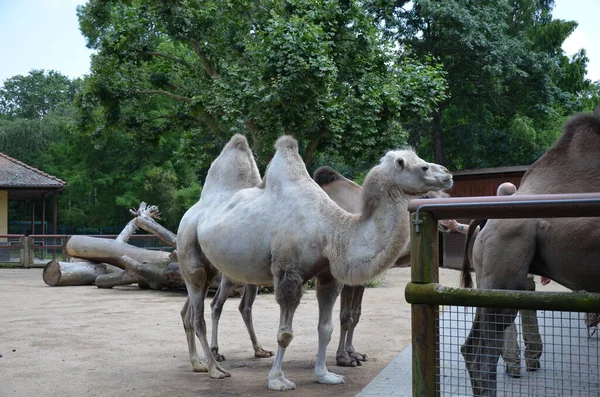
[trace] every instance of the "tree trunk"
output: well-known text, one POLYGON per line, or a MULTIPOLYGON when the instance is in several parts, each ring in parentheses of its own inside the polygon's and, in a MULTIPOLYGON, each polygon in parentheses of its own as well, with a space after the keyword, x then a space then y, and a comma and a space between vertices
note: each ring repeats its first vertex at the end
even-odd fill
MULTIPOLYGON (((120 270, 118 272, 107 274, 100 275, 96 278, 94 282, 98 288, 112 288, 115 286, 128 285, 136 283, 140 283, 136 275, 132 273, 127 271, 120 270)), ((146 287, 147 288, 147 284, 144 284, 146 287)))
POLYGON ((445 165, 443 137, 441 125, 442 115, 442 110, 440 109, 433 113, 432 122, 433 147, 434 155, 434 162, 439 163, 437 164, 445 165))
POLYGON ((181 288, 185 286, 179 272, 179 267, 174 261, 175 255, 162 251, 147 250, 114 240, 84 236, 73 236, 68 242, 66 247, 68 254, 74 257, 81 258, 95 262, 107 263, 123 270, 126 274, 99 275, 96 285, 103 288, 109 288, 113 286, 130 284, 137 282, 142 287, 155 289, 172 288, 181 288))
POLYGON ((124 254, 140 263, 163 264, 166 266, 172 259, 170 253, 162 251, 154 251, 136 247, 129 244, 110 239, 77 235, 70 238, 66 246, 67 253, 72 257, 85 259, 93 262, 108 263, 123 269, 121 258, 124 254))
POLYGON ((71 262, 52 262, 47 265, 44 274, 44 281, 50 285, 87 285, 95 283, 99 288, 111 288, 115 286, 136 283, 142 288, 181 288, 185 286, 180 274, 175 252, 172 253, 142 249, 126 243, 139 227, 154 234, 171 247, 176 247, 176 235, 157 223, 153 218, 159 216, 158 206, 149 206, 142 201, 138 210, 129 210, 135 216, 124 228, 116 240, 83 236, 72 236, 66 246, 66 252, 73 258, 71 262))
POLYGON ((104 265, 87 261, 77 262, 60 262, 52 259, 44 268, 43 273, 43 279, 46 284, 52 286, 92 285, 98 276, 107 274, 107 269, 104 265))

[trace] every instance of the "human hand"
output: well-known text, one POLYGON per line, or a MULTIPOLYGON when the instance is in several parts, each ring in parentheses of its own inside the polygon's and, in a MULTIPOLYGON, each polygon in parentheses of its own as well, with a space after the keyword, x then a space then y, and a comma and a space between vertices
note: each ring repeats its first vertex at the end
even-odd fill
POLYGON ((459 224, 456 220, 452 219, 447 219, 449 220, 440 220, 439 223, 450 230, 454 231, 458 231, 459 224))

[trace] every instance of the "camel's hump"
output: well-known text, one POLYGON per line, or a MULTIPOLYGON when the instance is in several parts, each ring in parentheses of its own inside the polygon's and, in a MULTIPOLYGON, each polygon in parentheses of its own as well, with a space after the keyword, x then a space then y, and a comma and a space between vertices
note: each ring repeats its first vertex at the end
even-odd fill
POLYGON ((335 170, 328 166, 321 166, 314 172, 313 177, 314 181, 320 186, 325 186, 331 183, 341 179, 341 175, 335 170))
POLYGON ((293 137, 288 135, 284 135, 279 138, 278 139, 275 144, 276 151, 277 150, 292 150, 297 152, 298 150, 298 145, 297 141, 293 137))
POLYGON ((234 134, 230 139, 230 140, 226 146, 227 147, 244 150, 249 148, 248 142, 245 136, 240 134, 234 134))

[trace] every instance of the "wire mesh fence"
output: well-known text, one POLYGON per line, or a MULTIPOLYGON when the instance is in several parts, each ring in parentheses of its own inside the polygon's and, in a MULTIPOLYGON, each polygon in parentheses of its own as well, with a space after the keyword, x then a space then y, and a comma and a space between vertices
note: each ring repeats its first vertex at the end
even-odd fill
MULTIPOLYGON (((584 313, 540 310, 536 311, 521 310, 512 325, 508 327, 503 336, 502 343, 503 347, 497 370, 497 396, 580 396, 585 397, 600 396, 600 339, 598 333, 591 335, 584 321, 584 313)), ((439 324, 439 340, 436 353, 439 358, 436 365, 439 376, 437 391, 439 396, 472 396, 471 384, 460 349, 470 331, 476 309, 472 307, 452 306, 440 307, 439 324)))

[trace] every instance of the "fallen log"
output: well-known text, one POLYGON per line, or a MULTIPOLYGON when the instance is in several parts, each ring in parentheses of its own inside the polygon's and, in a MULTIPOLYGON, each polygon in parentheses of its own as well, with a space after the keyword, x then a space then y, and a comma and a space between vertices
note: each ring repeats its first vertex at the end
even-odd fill
POLYGON ((87 261, 77 262, 60 262, 52 259, 44 268, 43 273, 43 280, 47 285, 54 286, 92 285, 98 276, 105 275, 108 269, 104 265, 87 261))
POLYGON ((92 262, 107 263, 125 270, 121 257, 125 255, 140 263, 157 264, 162 264, 166 267, 168 263, 172 261, 171 256, 169 252, 143 249, 129 244, 110 239, 93 237, 81 235, 75 235, 70 238, 66 245, 67 254, 72 257, 85 259, 92 262))
POLYGON ((159 217, 158 206, 149 206, 142 201, 138 210, 129 210, 135 216, 124 228, 116 240, 85 236, 74 236, 67 242, 66 249, 67 254, 73 258, 71 262, 52 262, 47 265, 45 282, 50 285, 82 285, 95 283, 99 288, 111 288, 115 286, 136 283, 142 288, 167 289, 186 287, 180 275, 175 251, 171 253, 144 249, 126 243, 139 227, 151 233, 170 246, 176 248, 176 235, 165 228, 153 219, 159 217))
POLYGON ((105 239, 86 236, 73 236, 67 244, 66 249, 68 254, 73 257, 82 258, 90 261, 108 263, 134 276, 114 274, 108 275, 99 275, 95 285, 104 288, 110 288, 114 286, 130 284, 135 282, 142 283, 141 287, 148 287, 153 289, 174 288, 181 288, 185 286, 180 276, 178 265, 173 265, 174 255, 168 252, 148 250, 114 240, 105 239))

